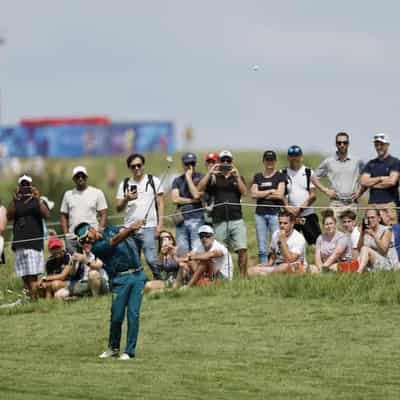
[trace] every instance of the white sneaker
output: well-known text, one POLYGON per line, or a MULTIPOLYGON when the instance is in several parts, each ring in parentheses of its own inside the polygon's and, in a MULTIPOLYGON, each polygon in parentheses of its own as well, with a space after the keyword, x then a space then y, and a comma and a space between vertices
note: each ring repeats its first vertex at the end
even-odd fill
POLYGON ((132 359, 134 357, 132 357, 128 354, 127 353, 123 353, 119 358, 119 360, 123 360, 124 361, 132 359))
POLYGON ((107 349, 106 351, 99 355, 99 358, 103 359, 113 357, 117 357, 119 354, 118 350, 107 349))

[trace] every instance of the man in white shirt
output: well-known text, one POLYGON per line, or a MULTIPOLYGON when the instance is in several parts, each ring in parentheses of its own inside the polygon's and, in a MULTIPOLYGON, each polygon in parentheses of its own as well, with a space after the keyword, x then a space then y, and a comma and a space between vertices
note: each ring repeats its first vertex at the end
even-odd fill
POLYGON ((286 182, 287 195, 285 209, 296 218, 295 229, 303 234, 308 244, 314 244, 321 232, 317 215, 311 205, 316 201, 316 188, 312 182, 313 172, 310 168, 304 166, 304 162, 302 149, 299 146, 295 145, 288 148, 288 160, 289 166, 281 171, 286 177, 286 182))
POLYGON ((260 264, 254 267, 251 267, 248 272, 249 276, 255 276, 266 275, 271 273, 288 272, 305 272, 306 258, 305 250, 306 248, 306 242, 302 234, 294 229, 294 225, 295 219, 294 215, 286 211, 282 211, 279 215, 279 230, 273 233, 271 243, 271 253, 267 264, 260 264))
POLYGON ((359 255, 358 249, 358 245, 360 237, 360 230, 357 225, 357 216, 355 212, 351 210, 346 210, 340 214, 340 219, 344 233, 348 234, 350 237, 352 245, 352 253, 353 259, 357 259, 359 255))
POLYGON ((213 279, 231 280, 233 276, 233 264, 231 255, 226 247, 215 239, 215 233, 212 227, 208 225, 204 225, 199 228, 198 232, 200 239, 200 243, 192 250, 194 251, 188 253, 186 262, 190 264, 194 273, 191 279, 187 285, 189 287, 194 285, 205 273, 213 279))
POLYGON ((131 170, 132 176, 120 182, 116 198, 117 200, 117 212, 125 212, 124 223, 126 227, 139 220, 144 220, 144 226, 139 230, 134 232, 133 236, 139 255, 142 249, 147 263, 151 270, 155 280, 161 279, 161 275, 157 263, 157 258, 156 239, 163 228, 164 208, 163 187, 161 186, 159 178, 145 173, 145 157, 140 154, 131 154, 127 159, 127 167, 131 170))
POLYGON ((66 191, 63 197, 60 212, 60 221, 63 234, 66 235, 66 246, 69 252, 75 252, 77 248, 76 240, 73 239, 74 235, 74 228, 82 222, 86 222, 97 229, 105 228, 107 215, 107 203, 103 192, 99 189, 88 185, 88 173, 85 167, 79 165, 73 169, 72 175, 72 179, 75 184, 75 188, 71 190, 66 191))

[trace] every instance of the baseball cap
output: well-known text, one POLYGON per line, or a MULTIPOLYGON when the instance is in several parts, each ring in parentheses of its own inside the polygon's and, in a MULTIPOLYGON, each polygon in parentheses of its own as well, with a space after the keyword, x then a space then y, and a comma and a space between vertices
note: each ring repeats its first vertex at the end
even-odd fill
POLYGON ((183 154, 182 158, 182 162, 185 163, 195 163, 197 162, 197 158, 196 154, 190 152, 186 152, 188 153, 183 154))
POLYGON ((24 181, 26 181, 30 183, 32 183, 32 178, 29 176, 25 174, 23 175, 20 177, 19 176, 18 183, 19 184, 20 184, 24 181))
POLYGON ((232 153, 228 150, 224 150, 219 153, 219 159, 226 158, 230 158, 232 161, 233 157, 232 153))
POLYGON ((82 222, 75 227, 74 231, 75 235, 78 237, 78 240, 82 237, 86 236, 90 228, 90 224, 86 222, 82 222))
POLYGON ((51 237, 48 241, 48 249, 50 250, 56 247, 60 247, 61 248, 63 247, 63 243, 61 239, 57 237, 51 237))
POLYGON ((72 177, 73 177, 79 173, 83 173, 87 178, 88 174, 86 168, 83 166, 76 166, 75 168, 74 166, 72 173, 72 177))
POLYGON ((390 144, 390 140, 387 134, 383 133, 378 133, 374 135, 373 142, 380 142, 386 144, 390 144))
POLYGON ((199 236, 201 233, 205 233, 214 234, 214 231, 212 227, 208 225, 203 225, 199 228, 198 232, 199 236))
POLYGON ((288 148, 288 156, 299 156, 303 154, 301 147, 300 147, 297 145, 293 145, 288 148))
POLYGON ((263 160, 273 161, 277 160, 277 156, 275 152, 271 150, 268 150, 264 152, 263 156, 263 160))
POLYGON ((213 152, 209 153, 208 152, 205 156, 205 161, 213 161, 217 162, 219 157, 218 154, 219 153, 213 152))

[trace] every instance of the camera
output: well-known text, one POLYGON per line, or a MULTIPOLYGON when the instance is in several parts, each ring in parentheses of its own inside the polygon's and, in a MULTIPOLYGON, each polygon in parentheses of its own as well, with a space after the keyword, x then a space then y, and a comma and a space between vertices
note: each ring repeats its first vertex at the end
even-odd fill
POLYGON ((232 169, 232 165, 228 164, 220 164, 219 166, 219 170, 222 172, 230 172, 232 169))
POLYGON ((131 192, 137 192, 137 185, 130 185, 129 190, 131 192))
POLYGON ((368 218, 363 218, 362 223, 362 229, 364 230, 369 229, 369 223, 368 218))

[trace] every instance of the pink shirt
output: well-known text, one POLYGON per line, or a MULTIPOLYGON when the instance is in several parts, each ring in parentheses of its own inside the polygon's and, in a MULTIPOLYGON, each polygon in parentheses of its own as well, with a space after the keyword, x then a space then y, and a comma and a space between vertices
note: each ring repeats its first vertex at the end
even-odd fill
POLYGON ((316 249, 319 249, 322 262, 325 262, 334 252, 338 246, 345 249, 343 254, 339 261, 348 261, 352 259, 352 245, 351 240, 349 236, 341 232, 337 231, 333 237, 330 238, 322 233, 318 238, 316 244, 316 249))

